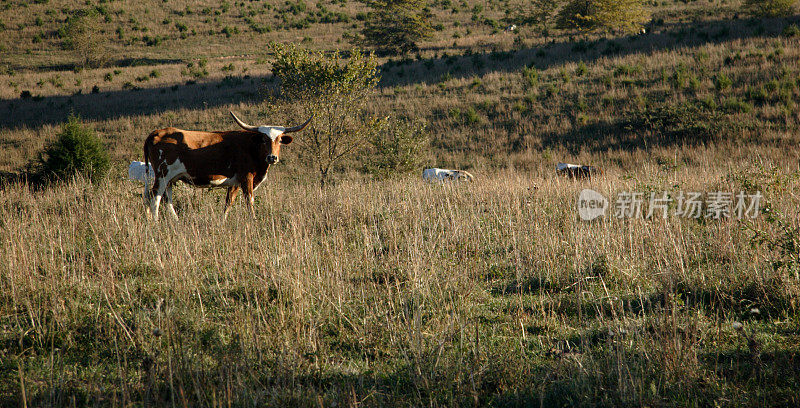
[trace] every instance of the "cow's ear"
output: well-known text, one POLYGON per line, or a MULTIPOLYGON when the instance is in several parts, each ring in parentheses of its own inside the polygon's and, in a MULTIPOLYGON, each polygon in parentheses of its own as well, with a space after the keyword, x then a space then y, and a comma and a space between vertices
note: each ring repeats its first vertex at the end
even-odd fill
POLYGON ((280 138, 280 143, 288 145, 289 144, 293 141, 293 138, 290 136, 286 135, 282 135, 280 138))

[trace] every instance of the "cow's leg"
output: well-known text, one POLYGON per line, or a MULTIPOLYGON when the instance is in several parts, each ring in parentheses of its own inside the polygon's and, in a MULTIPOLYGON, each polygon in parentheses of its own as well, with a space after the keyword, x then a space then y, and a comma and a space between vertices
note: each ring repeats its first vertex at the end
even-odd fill
POLYGON ((150 211, 154 220, 158 220, 158 214, 160 202, 162 197, 165 193, 169 182, 164 178, 157 178, 154 182, 153 189, 151 193, 152 199, 150 205, 150 211))
POLYGON ((239 190, 239 186, 232 186, 227 189, 226 200, 224 209, 223 214, 223 220, 226 219, 231 206, 239 190))
POLYGON ((242 185, 243 194, 247 204, 249 212, 253 218, 255 218, 254 203, 254 176, 252 173, 248 173, 242 185))
POLYGON ((166 204, 169 211, 174 220, 178 221, 178 217, 176 211, 175 211, 172 198, 173 194, 172 190, 172 186, 171 184, 167 186, 166 191, 166 204))
POLYGON ((169 211, 177 218, 177 214, 175 214, 174 209, 171 203, 171 186, 174 181, 178 180, 181 175, 185 175, 186 169, 182 162, 178 158, 172 163, 166 165, 164 170, 164 163, 161 163, 156 170, 156 179, 153 188, 153 198, 151 206, 151 211, 155 220, 158 218, 158 208, 162 197, 170 189, 167 199, 169 211))

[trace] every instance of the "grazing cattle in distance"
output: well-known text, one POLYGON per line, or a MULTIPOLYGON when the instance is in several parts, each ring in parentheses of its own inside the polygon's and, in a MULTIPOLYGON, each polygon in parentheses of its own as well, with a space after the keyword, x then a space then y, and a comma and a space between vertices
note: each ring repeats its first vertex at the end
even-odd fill
POLYGON ((582 179, 586 178, 589 179, 596 175, 602 175, 603 173, 601 169, 593 166, 569 164, 559 162, 556 166, 556 170, 559 175, 566 176, 571 179, 582 179))
POLYGON ((144 144, 144 168, 148 171, 151 162, 155 177, 151 189, 148 185, 149 173, 145 177, 145 190, 143 198, 149 214, 157 219, 161 198, 166 195, 166 205, 172 216, 178 219, 172 203, 172 184, 180 180, 196 187, 208 188, 221 187, 228 188, 223 215, 225 219, 239 188, 243 192, 251 215, 255 217, 253 192, 265 180, 269 166, 278 162, 281 145, 291 144, 293 137, 286 134, 303 130, 310 123, 311 118, 301 125, 293 127, 273 126, 248 126, 231 112, 232 117, 243 130, 229 131, 188 131, 171 127, 154 131, 147 138, 144 144))
POLYGON ((152 167, 150 165, 140 161, 132 161, 129 166, 128 173, 128 180, 135 181, 146 182, 152 179, 154 173, 152 167))
POLYGON ((474 181, 474 176, 467 171, 459 170, 454 170, 435 168, 430 168, 428 169, 424 169, 422 175, 423 180, 430 182, 439 181, 474 181))

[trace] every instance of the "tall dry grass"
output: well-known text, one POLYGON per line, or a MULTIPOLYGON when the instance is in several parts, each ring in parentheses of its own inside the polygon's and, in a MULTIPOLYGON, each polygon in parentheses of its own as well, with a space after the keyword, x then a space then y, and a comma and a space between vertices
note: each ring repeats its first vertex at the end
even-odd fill
MULTIPOLYGON (((643 191, 645 171, 623 179, 616 173, 586 184, 506 170, 482 176, 476 184, 424 184, 415 178, 386 181, 343 181, 328 190, 279 174, 258 195, 256 220, 250 220, 240 204, 226 223, 221 222, 221 193, 177 189, 180 222, 147 222, 137 185, 115 180, 95 188, 81 180, 42 193, 11 185, 0 193, 4 251, 0 260, 4 366, 2 397, 6 403, 20 401, 22 389, 29 406, 85 404, 271 405, 291 401, 304 405, 413 405, 512 404, 535 401, 584 405, 667 404, 671 401, 734 401, 748 406, 764 398, 777 403, 796 402, 795 327, 800 286, 791 266, 774 268, 779 255, 754 245, 754 229, 776 236, 782 232, 763 215, 754 221, 615 220, 587 223, 578 219, 574 203, 580 188, 590 187, 610 195, 624 189, 643 191), (753 336, 758 355, 748 352, 748 336, 753 336)), ((746 183, 762 183, 770 208, 788 227, 797 229, 795 179, 785 168, 769 172, 750 165, 746 183)), ((683 188, 709 191, 744 188, 736 174, 711 169, 672 175, 683 188)))

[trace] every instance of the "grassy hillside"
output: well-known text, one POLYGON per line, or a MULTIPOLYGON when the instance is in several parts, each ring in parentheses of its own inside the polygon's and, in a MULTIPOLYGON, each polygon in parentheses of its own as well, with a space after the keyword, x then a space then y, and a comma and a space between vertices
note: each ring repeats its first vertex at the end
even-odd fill
POLYGON ((475 184, 424 185, 415 173, 379 181, 361 172, 367 151, 352 156, 338 168, 333 185, 321 191, 304 154, 300 132, 256 198, 256 221, 239 201, 225 224, 221 222, 222 192, 175 188, 180 222, 149 223, 141 204, 141 185, 123 179, 128 160, 141 160, 141 144, 150 130, 170 126, 192 129, 234 129, 228 110, 253 123, 297 124, 292 107, 273 101, 268 41, 297 42, 314 49, 350 48, 347 38, 363 25, 364 4, 351 2, 266 2, 109 1, 90 5, 73 1, 6 1, 0 7, 0 172, 13 175, 33 159, 73 111, 102 136, 114 161, 114 172, 99 187, 79 179, 37 190, 14 182, 0 188, 0 390, 0 404, 33 406, 100 405, 262 406, 267 405, 461 406, 466 405, 797 406, 800 393, 800 218, 798 130, 800 91, 798 17, 763 19, 741 14, 739 1, 650 2, 653 19, 644 36, 599 35, 523 25, 514 33, 501 30, 520 2, 437 1, 430 6, 439 27, 417 54, 381 59, 381 85, 370 104, 373 114, 426 121, 429 145, 424 165, 469 169, 477 177, 475 184), (574 201, 582 188, 592 188, 612 198, 621 192, 761 191, 762 214, 754 219, 655 219, 580 221, 574 201), (70 15, 90 8, 106 41, 97 67, 82 67, 75 52, 63 49, 59 31, 70 15), (558 161, 597 165, 604 176, 580 183, 555 176, 558 161))

